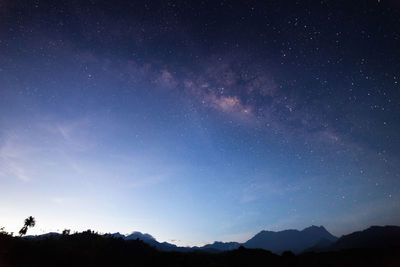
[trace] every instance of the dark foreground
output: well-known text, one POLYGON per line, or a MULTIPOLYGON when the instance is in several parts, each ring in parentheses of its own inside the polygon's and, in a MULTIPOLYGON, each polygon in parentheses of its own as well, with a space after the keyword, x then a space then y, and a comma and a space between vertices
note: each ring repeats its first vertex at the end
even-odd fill
POLYGON ((307 253, 295 256, 291 253, 284 253, 282 257, 263 250, 240 248, 236 250, 222 253, 189 252, 160 252, 139 240, 126 240, 111 238, 107 238, 88 231, 82 233, 62 236, 57 238, 35 239, 23 239, 0 234, 0 266, 400 266, 400 249, 396 248, 386 249, 356 249, 333 252, 307 253))

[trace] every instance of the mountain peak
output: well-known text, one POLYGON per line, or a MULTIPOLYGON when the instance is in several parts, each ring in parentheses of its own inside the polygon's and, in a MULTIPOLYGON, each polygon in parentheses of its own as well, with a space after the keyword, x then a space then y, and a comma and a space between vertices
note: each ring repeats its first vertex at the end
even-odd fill
POLYGON ((208 244, 202 247, 202 249, 213 249, 221 251, 233 250, 239 248, 239 246, 242 244, 235 242, 226 242, 216 241, 212 244, 208 244))
POLYGON ((362 231, 357 231, 347 235, 344 235, 335 242, 330 248, 334 250, 339 249, 353 248, 368 247, 397 247, 400 239, 400 226, 372 226, 362 231))
POLYGON ((143 241, 152 240, 150 241, 155 241, 155 238, 151 235, 147 233, 144 233, 144 234, 140 232, 135 231, 133 232, 127 236, 126 235, 126 239, 139 239, 143 241))
POLYGON ((123 235, 119 232, 115 232, 117 233, 107 233, 103 236, 109 237, 120 238, 125 238, 125 235, 123 235))
POLYGON ((320 225, 322 226, 317 226, 313 225, 308 227, 307 227, 302 230, 303 231, 327 231, 324 226, 320 225))
POLYGON ((312 225, 312 226, 306 228, 301 231, 301 232, 306 233, 310 235, 319 236, 324 239, 326 239, 330 241, 336 241, 337 239, 337 237, 333 235, 328 231, 326 229, 323 225, 319 226, 312 225))
POLYGON ((300 231, 298 230, 285 230, 276 232, 266 231, 262 231, 246 242, 244 244, 245 247, 252 248, 262 248, 271 251, 275 253, 281 253, 282 251, 289 250, 296 253, 300 252, 314 245, 322 239, 328 240, 332 242, 337 240, 337 238, 331 234, 322 226, 317 226, 313 225, 300 231))

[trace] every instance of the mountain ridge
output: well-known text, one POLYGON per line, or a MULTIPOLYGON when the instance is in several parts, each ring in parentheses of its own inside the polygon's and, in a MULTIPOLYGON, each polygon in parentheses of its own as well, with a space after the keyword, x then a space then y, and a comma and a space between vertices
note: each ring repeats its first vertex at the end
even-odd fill
POLYGON ((271 252, 280 254, 281 253, 289 250, 295 253, 299 253, 312 246, 318 243, 321 239, 325 239, 333 242, 339 239, 333 235, 326 230, 325 227, 312 225, 312 226, 305 228, 301 231, 293 229, 284 230, 275 232, 276 231, 266 231, 264 230, 260 232, 243 244, 244 247, 249 248, 260 248, 271 251, 271 252))
MULTIPOLYGON (((258 233, 247 241, 243 243, 237 242, 228 242, 216 241, 212 243, 201 246, 185 247, 178 246, 167 242, 159 242, 151 234, 135 231, 125 235, 118 232, 114 233, 109 233, 103 234, 103 236, 113 238, 121 238, 125 240, 134 240, 138 239, 159 250, 164 251, 179 251, 183 252, 190 251, 204 251, 213 253, 214 252, 228 251, 237 249, 241 246, 248 248, 259 248, 270 251, 274 253, 282 253, 283 251, 290 250, 296 253, 303 251, 311 247, 322 239, 335 240, 338 238, 331 234, 322 226, 317 226, 313 225, 302 230, 289 229, 275 232, 276 231, 271 231, 263 230, 258 233), (277 247, 275 246, 276 240, 282 239, 284 237, 286 241, 277 247), (299 236, 303 243, 294 246, 290 240, 299 240, 299 236), (261 240, 267 236, 268 236, 269 240, 261 240), (303 240, 312 240, 310 241, 305 241, 303 240)), ((29 238, 45 238, 49 236, 47 233, 42 235, 34 236, 29 236, 29 238)), ((52 233, 51 238, 62 234, 52 233)))
POLYGON ((392 225, 387 225, 383 226, 371 226, 366 229, 341 236, 336 242, 327 247, 328 250, 335 250, 355 248, 385 248, 399 246, 400 242, 400 227, 392 225))
MULTIPOLYGON (((280 231, 272 231, 262 230, 244 243, 234 242, 224 242, 218 241, 202 246, 182 247, 166 242, 158 242, 152 235, 135 231, 129 234, 125 235, 118 232, 102 234, 103 236, 113 238, 120 238, 126 240, 134 240, 138 239, 161 251, 177 251, 181 252, 196 251, 215 253, 234 250, 238 249, 242 246, 247 248, 263 249, 279 255, 285 251, 291 251, 297 254, 307 252, 312 252, 335 251, 343 249, 364 248, 383 248, 399 246, 400 242, 400 226, 389 225, 383 226, 372 226, 363 230, 344 235, 338 238, 330 233, 322 226, 315 226, 313 225, 302 230, 289 229, 280 231)), ((53 232, 34 236, 31 235, 24 237, 29 239, 34 238, 42 239, 49 238, 59 238, 63 234, 53 232)))

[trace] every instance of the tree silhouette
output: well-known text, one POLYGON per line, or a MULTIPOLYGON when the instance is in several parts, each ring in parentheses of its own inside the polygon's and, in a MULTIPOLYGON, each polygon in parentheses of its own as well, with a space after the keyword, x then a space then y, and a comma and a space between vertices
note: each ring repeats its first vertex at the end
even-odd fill
POLYGON ((70 235, 70 229, 64 229, 62 232, 63 235, 70 235))
POLYGON ((36 222, 34 217, 30 216, 29 217, 25 219, 24 225, 19 232, 20 237, 21 237, 27 233, 28 227, 34 227, 36 222))
POLYGON ((4 234, 2 235, 8 235, 9 233, 4 230, 6 228, 4 227, 0 227, 0 235, 4 234))

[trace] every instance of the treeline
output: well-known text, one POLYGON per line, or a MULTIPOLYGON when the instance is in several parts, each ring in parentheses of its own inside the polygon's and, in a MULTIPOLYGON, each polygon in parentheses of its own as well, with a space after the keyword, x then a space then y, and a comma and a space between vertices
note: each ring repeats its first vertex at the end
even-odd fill
POLYGON ((81 233, 67 234, 43 238, 28 238, 14 237, 4 232, 0 233, 0 266, 400 266, 400 249, 363 249, 345 250, 337 252, 309 253, 298 255, 288 252, 284 253, 280 256, 264 250, 256 249, 246 249, 242 247, 236 250, 218 253, 192 252, 161 252, 139 240, 124 240, 120 238, 105 237, 89 230, 81 233))

